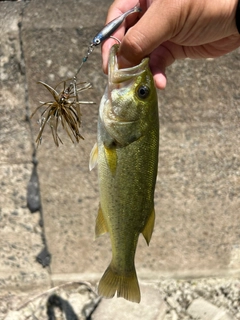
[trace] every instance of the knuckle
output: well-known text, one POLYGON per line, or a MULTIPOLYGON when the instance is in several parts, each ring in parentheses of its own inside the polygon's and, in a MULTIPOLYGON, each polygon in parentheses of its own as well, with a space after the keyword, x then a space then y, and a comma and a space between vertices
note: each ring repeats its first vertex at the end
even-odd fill
POLYGON ((130 54, 135 58, 141 59, 142 58, 145 56, 145 48, 146 40, 145 35, 137 30, 133 30, 129 29, 124 40, 125 43, 124 44, 127 49, 129 56, 130 54))

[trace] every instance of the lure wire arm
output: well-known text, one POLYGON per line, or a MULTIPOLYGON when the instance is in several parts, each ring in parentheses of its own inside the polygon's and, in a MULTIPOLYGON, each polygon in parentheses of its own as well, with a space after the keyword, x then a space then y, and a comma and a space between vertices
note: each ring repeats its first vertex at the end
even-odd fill
POLYGON ((85 62, 89 59, 88 58, 93 51, 95 46, 94 45, 92 42, 88 47, 88 50, 86 56, 84 56, 80 65, 74 77, 75 78, 77 78, 77 76, 79 73, 84 63, 85 62))

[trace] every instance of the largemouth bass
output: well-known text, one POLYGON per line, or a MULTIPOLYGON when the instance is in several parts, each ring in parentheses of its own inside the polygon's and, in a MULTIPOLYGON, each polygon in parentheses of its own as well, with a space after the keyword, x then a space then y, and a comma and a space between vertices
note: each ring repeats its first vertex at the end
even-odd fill
POLYGON ((100 104, 98 127, 98 141, 90 154, 90 170, 98 163, 99 188, 100 192, 100 203, 95 232, 97 236, 109 232, 112 246, 112 260, 100 281, 98 288, 99 295, 111 299, 117 291, 117 296, 135 302, 140 302, 140 291, 134 263, 135 253, 139 235, 141 232, 149 245, 153 229, 155 217, 154 206, 154 192, 157 173, 158 160, 159 130, 158 108, 157 95, 152 75, 148 65, 148 58, 143 59, 140 64, 132 68, 118 69, 117 57, 118 45, 114 45, 110 52, 108 67, 108 84, 100 104))

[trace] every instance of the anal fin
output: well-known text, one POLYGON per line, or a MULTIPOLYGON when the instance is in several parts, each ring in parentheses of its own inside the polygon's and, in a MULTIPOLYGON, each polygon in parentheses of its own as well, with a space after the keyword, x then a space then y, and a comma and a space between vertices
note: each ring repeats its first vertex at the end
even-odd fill
POLYGON ((97 216, 96 221, 95 232, 95 236, 96 238, 103 234, 108 232, 108 230, 103 214, 101 207, 101 205, 99 205, 98 215, 97 216))
POLYGON ((155 212, 154 207, 151 213, 143 230, 142 233, 148 245, 149 245, 153 231, 155 219, 155 212))

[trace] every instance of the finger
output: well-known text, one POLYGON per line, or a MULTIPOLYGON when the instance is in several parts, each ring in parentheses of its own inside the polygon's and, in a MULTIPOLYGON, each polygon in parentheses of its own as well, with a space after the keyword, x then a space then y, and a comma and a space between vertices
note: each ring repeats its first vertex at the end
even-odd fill
MULTIPOLYGON (((132 8, 136 5, 136 0, 131 0, 126 2, 121 0, 122 1, 116 0, 110 7, 108 13, 106 21, 106 24, 118 17, 125 12, 132 8)), ((136 20, 139 14, 135 13, 126 18, 126 19, 123 23, 116 31, 113 35, 118 39, 121 41, 125 34, 126 30, 129 26, 133 25, 136 20)), ((102 59, 103 69, 106 74, 107 72, 107 66, 109 53, 110 49, 115 42, 116 44, 116 41, 112 39, 108 39, 103 43, 102 48, 102 59)))
POLYGON ((207 44, 197 46, 185 47, 185 52, 187 57, 194 59, 205 58, 213 58, 221 56, 226 54, 240 47, 240 38, 238 34, 237 35, 233 35, 207 44))
POLYGON ((177 31, 177 26, 178 18, 175 14, 179 14, 180 10, 176 8, 179 2, 180 1, 173 1, 173 3, 169 8, 169 0, 163 0, 159 1, 153 1, 149 8, 137 23, 131 28, 128 31, 125 35, 121 44, 119 53, 120 57, 119 61, 122 67, 127 67, 138 64, 143 58, 147 56, 162 43, 171 38, 172 38, 177 31))
POLYGON ((165 88, 167 84, 167 78, 165 74, 161 73, 158 73, 153 76, 155 85, 156 87, 157 88, 161 90, 165 89, 165 88))
MULTIPOLYGON (((108 63, 109 53, 111 48, 116 42, 116 40, 110 38, 103 43, 101 51, 102 51, 102 65, 103 71, 106 75, 108 72, 108 63)), ((119 40, 119 35, 118 38, 119 40)))
POLYGON ((150 54, 149 65, 151 70, 154 77, 156 87, 160 89, 164 89, 166 86, 167 80, 165 72, 167 68, 168 67, 176 61, 174 60, 180 59, 184 59, 188 56, 186 56, 185 48, 182 46, 173 43, 169 41, 163 43, 159 46, 150 54))
POLYGON ((161 45, 157 48, 150 54, 149 65, 153 75, 156 87, 159 89, 163 89, 166 87, 167 81, 166 75, 165 72, 166 68, 172 64, 173 64, 176 59, 174 55, 171 50, 171 43, 167 42, 161 45))
POLYGON ((172 55, 165 47, 161 46, 160 46, 151 53, 149 61, 149 65, 153 75, 155 84, 157 88, 163 90, 166 86, 167 80, 165 72, 166 68, 175 61, 175 60, 172 55))

